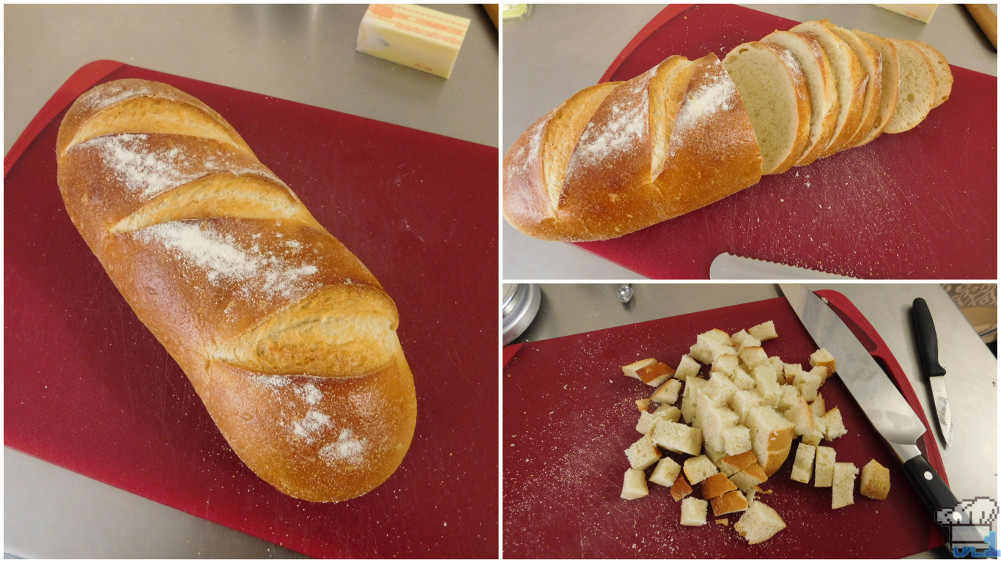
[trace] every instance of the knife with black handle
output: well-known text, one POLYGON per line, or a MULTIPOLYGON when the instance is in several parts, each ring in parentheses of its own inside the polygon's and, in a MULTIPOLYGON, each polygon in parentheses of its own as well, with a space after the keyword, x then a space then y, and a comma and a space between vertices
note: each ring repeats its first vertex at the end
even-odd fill
POLYGON ((917 441, 925 431, 925 427, 879 364, 841 319, 822 299, 802 286, 793 284, 780 284, 783 294, 816 344, 827 349, 837 359, 836 372, 863 412, 900 460, 904 473, 932 518, 947 538, 951 537, 950 526, 963 520, 958 500, 945 482, 923 456, 917 446, 917 441))
POLYGON ((922 373, 927 380, 932 391, 940 431, 946 444, 951 446, 952 438, 952 430, 951 413, 945 380, 946 370, 940 364, 938 360, 938 346, 936 329, 928 306, 923 298, 918 297, 913 301, 911 313, 917 344, 917 351, 922 373))

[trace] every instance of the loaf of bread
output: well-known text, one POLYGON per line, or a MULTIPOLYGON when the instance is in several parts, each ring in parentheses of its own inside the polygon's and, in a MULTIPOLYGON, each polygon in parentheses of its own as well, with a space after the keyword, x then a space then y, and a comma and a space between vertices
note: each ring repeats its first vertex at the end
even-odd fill
POLYGON ((926 117, 929 110, 948 98, 952 82, 950 67, 939 51, 918 42, 887 40, 822 21, 809 21, 734 48, 721 62, 714 53, 693 61, 674 55, 630 81, 603 83, 583 89, 530 126, 511 147, 503 162, 503 213, 510 225, 535 238, 570 241, 603 240, 618 237, 701 208, 759 182, 761 174, 776 174, 872 141, 883 132, 898 133, 914 127, 926 117))
POLYGON ((59 129, 57 143, 58 182, 69 216, 129 305, 182 368, 220 431, 242 461, 261 478, 285 494, 308 501, 335 502, 363 495, 385 481, 399 466, 410 445, 416 423, 416 398, 413 378, 397 336, 398 309, 370 271, 316 221, 293 192, 258 159, 237 132, 220 115, 196 99, 166 84, 131 79, 104 83, 83 94, 68 111, 59 129))

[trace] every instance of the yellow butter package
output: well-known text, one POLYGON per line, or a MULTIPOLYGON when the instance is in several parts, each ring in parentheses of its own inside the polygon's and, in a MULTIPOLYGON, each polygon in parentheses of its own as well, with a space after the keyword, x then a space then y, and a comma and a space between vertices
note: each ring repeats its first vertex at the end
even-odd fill
POLYGON ((356 47, 357 51, 430 73, 448 79, 451 73, 470 22, 470 19, 415 5, 372 4, 368 8, 360 25, 356 47))

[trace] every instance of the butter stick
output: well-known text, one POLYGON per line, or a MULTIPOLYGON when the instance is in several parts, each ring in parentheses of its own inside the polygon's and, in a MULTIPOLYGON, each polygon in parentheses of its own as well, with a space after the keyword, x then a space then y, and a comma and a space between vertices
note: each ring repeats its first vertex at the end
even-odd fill
POLYGON ((451 73, 470 22, 470 19, 415 5, 383 4, 371 4, 367 10, 359 28, 356 50, 374 56, 399 64, 424 71, 448 79, 451 73))

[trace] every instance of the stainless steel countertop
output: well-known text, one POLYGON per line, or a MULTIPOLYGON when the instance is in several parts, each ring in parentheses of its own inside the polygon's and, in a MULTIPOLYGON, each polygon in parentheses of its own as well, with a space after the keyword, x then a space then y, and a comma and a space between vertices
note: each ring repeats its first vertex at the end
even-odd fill
MULTIPOLYGON (((4 7, 5 153, 49 97, 79 67, 94 60, 107 59, 334 110, 496 147, 498 143, 498 35, 480 5, 439 5, 434 8, 472 19, 452 75, 446 80, 354 51, 359 23, 367 5, 302 5, 8 5, 4 7)), ((5 552, 11 556, 56 558, 221 557, 255 558, 297 556, 292 552, 5 448, 4 452, 5 552)))
MULTIPOLYGON (((906 374, 932 426, 953 492, 961 500, 983 495, 998 499, 997 457, 997 360, 939 284, 850 284, 808 285, 810 289, 835 289, 850 299, 879 333, 906 374), (939 438, 929 389, 920 376, 909 316, 911 304, 917 296, 927 301, 937 328, 940 362, 947 370, 949 395, 954 415, 954 444, 947 448, 939 438)), ((516 342, 534 341, 773 298, 781 295, 776 285, 769 284, 737 284, 643 283, 633 284, 634 297, 629 307, 623 306, 616 295, 621 284, 601 283, 597 284, 542 284, 542 306, 535 321, 516 342)), ((946 551, 938 550, 921 556, 944 556, 946 551)))
MULTIPOLYGON (((529 19, 504 25, 503 136, 501 148, 505 153, 528 126, 574 93, 597 82, 614 59, 628 43, 664 6, 645 5, 535 5, 529 19)), ((928 25, 871 5, 789 5, 748 5, 753 9, 800 21, 828 18, 842 26, 863 29, 888 37, 923 40, 940 49, 952 64, 997 76, 997 54, 961 5, 941 4, 928 25)), ((641 279, 640 275, 570 244, 535 239, 521 233, 503 221, 503 247, 502 266, 506 280, 641 279)))

